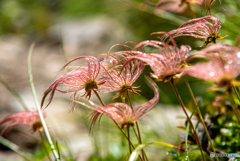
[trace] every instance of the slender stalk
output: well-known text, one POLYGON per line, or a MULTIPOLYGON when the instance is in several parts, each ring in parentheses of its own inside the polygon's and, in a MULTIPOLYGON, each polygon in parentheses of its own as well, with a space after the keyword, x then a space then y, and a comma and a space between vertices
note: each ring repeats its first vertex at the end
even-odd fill
MULTIPOLYGON (((128 136, 119 125, 115 120, 113 120, 116 125, 119 129, 124 135, 129 142, 133 148, 134 150, 136 148, 131 141, 128 136)), ((97 92, 98 91, 93 90, 95 94, 103 106, 105 106, 105 105, 101 98, 97 92)), ((142 157, 140 155, 139 158, 143 161, 144 161, 142 157)))
MULTIPOLYGON (((137 121, 136 120, 136 125, 138 134, 138 138, 137 136, 139 143, 140 144, 142 144, 142 142, 140 130, 139 126, 137 121)), ((129 92, 127 92, 127 98, 131 108, 134 113, 134 110, 131 100, 129 96, 129 92)), ((145 161, 145 158, 144 153, 145 153, 143 149, 142 150, 142 156, 145 161)))
POLYGON ((237 118, 239 125, 240 123, 240 116, 238 111, 237 106, 236 106, 231 94, 227 91, 226 92, 226 96, 227 94, 230 103, 233 111, 237 118))
POLYGON ((38 131, 42 141, 44 148, 46 151, 47 155, 49 159, 49 161, 53 161, 52 160, 50 156, 47 148, 45 144, 43 136, 41 132, 39 131, 38 131))
POLYGON ((185 141, 185 145, 186 149, 185 147, 187 155, 187 159, 185 160, 189 161, 188 151, 187 147, 188 149, 188 139, 189 125, 190 125, 188 121, 187 126, 187 130, 186 128, 187 132, 186 130, 185 141))
POLYGON ((5 137, 0 136, 0 143, 3 145, 16 152, 27 160, 29 161, 33 161, 34 160, 34 156, 30 153, 29 153, 15 144, 4 138, 5 137))
MULTIPOLYGON (((215 148, 210 136, 207 128, 203 119, 200 109, 196 100, 193 93, 189 83, 186 77, 184 75, 184 80, 186 84, 191 96, 194 103, 196 107, 198 115, 202 124, 204 128, 205 132, 206 133, 211 146, 214 153, 216 153, 215 150, 215 148)), ((218 157, 216 155, 216 160, 218 161, 218 157)))
MULTIPOLYGON (((139 139, 139 144, 142 144, 142 142, 140 130, 139 126, 137 121, 136 120, 136 125, 138 133, 139 139)), ((134 113, 134 110, 131 100, 129 96, 129 94, 127 91, 127 98, 129 102, 130 106, 134 113)))
POLYGON ((186 2, 187 4, 188 10, 189 8, 190 14, 194 17, 192 18, 196 18, 196 16, 195 16, 190 4, 190 2, 186 2))
POLYGON ((102 105, 103 106, 105 106, 105 104, 99 95, 96 90, 93 90, 98 99, 102 105))
MULTIPOLYGON (((132 127, 137 138, 138 138, 138 136, 135 128, 134 127, 133 125, 132 127)), ((149 161, 145 152, 146 151, 142 151, 144 152, 144 156, 145 156, 147 161, 149 161)))
POLYGON ((44 131, 45 134, 52 151, 56 161, 60 161, 59 155, 58 154, 53 143, 45 122, 44 118, 42 114, 40 105, 38 101, 34 85, 32 73, 31 68, 31 57, 34 46, 34 44, 32 44, 29 50, 28 57, 28 69, 29 81, 31 86, 32 92, 34 99, 35 104, 37 108, 38 113, 43 127, 44 131))
POLYGON ((182 108, 184 112, 187 117, 188 121, 189 122, 192 129, 194 133, 199 149, 200 149, 203 160, 206 161, 203 151, 201 143, 199 138, 194 128, 194 126, 191 120, 188 115, 184 105, 180 96, 174 83, 173 79, 171 79, 171 84, 174 91, 178 99, 179 103, 180 103, 182 108))
MULTIPOLYGON (((129 126, 127 126, 127 133, 129 140, 128 138, 128 142, 130 139, 130 135, 129 126)), ((132 152, 130 142, 129 143, 129 148, 130 156, 132 152)))

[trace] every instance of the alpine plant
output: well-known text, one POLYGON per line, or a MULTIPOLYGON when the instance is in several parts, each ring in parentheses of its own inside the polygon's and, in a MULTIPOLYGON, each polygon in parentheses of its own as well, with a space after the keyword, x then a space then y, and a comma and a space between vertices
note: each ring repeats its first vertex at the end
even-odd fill
MULTIPOLYGON (((124 128, 128 126, 133 126, 139 118, 156 106, 159 100, 159 91, 157 86, 151 79, 147 78, 148 82, 150 83, 153 88, 154 92, 154 96, 152 99, 145 103, 138 106, 133 109, 131 107, 124 103, 114 103, 107 105, 103 106, 99 106, 95 104, 91 101, 89 100, 88 102, 92 105, 86 105, 88 104, 78 101, 74 100, 74 102, 80 104, 84 106, 107 116, 111 119, 117 123, 121 124, 121 127, 124 128)), ((90 123, 93 125, 96 123, 90 123)))
POLYGON ((108 68, 101 66, 103 67, 105 71, 101 78, 105 82, 102 87, 100 93, 106 93, 110 92, 117 91, 117 93, 114 97, 113 99, 117 98, 121 96, 125 99, 127 95, 128 91, 137 95, 139 90, 134 89, 138 87, 133 87, 132 85, 142 73, 144 68, 144 63, 141 61, 136 60, 130 64, 123 66, 129 56, 129 54, 125 52, 117 52, 115 53, 109 53, 109 61, 113 62, 117 62, 114 67, 108 68))
POLYGON ((199 18, 190 20, 181 25, 178 29, 174 30, 168 32, 168 34, 164 34, 161 38, 163 40, 169 42, 170 40, 171 39, 167 40, 169 38, 169 34, 170 35, 174 38, 181 36, 191 36, 196 38, 200 38, 205 40, 203 45, 201 46, 206 46, 210 43, 216 43, 217 38, 218 39, 222 39, 225 37, 220 37, 218 33, 221 27, 221 22, 216 17, 212 16, 206 16, 199 18), (212 20, 212 23, 206 20, 208 20, 208 19, 212 20))
POLYGON ((94 57, 90 56, 80 56, 66 63, 60 71, 63 71, 68 65, 74 61, 81 59, 83 59, 87 60, 87 65, 77 66, 72 66, 73 70, 63 75, 54 81, 48 88, 44 93, 44 95, 42 99, 42 107, 44 102, 44 101, 48 94, 50 94, 48 106, 52 100, 56 90, 62 93, 67 93, 72 92, 74 98, 77 97, 84 97, 84 96, 88 99, 90 99, 91 95, 94 93, 93 90, 97 90, 100 88, 97 86, 104 84, 105 82, 98 79, 98 77, 100 70, 100 63, 98 59, 94 57))
POLYGON ((174 45, 173 46, 160 41, 150 40, 146 41, 144 41, 135 46, 135 48, 141 45, 150 46, 156 48, 156 51, 151 53, 147 53, 141 52, 135 53, 135 55, 128 58, 127 62, 124 64, 126 65, 132 61, 136 60, 140 60, 144 62, 151 67, 152 71, 151 76, 157 80, 155 81, 162 81, 167 82, 171 80, 172 79, 181 77, 181 73, 178 72, 180 68, 186 65, 186 59, 188 58, 191 48, 188 46, 181 46, 179 50, 176 45, 174 40, 172 40, 172 41, 174 45))

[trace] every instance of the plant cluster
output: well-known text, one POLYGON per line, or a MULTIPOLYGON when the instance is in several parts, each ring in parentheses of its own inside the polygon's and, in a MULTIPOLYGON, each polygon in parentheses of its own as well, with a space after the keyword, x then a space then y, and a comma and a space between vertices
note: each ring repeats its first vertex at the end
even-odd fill
MULTIPOLYGON (((218 18, 210 15, 204 17, 192 19, 184 23, 177 29, 168 32, 164 31, 151 33, 161 35, 158 40, 146 40, 139 43, 131 42, 120 44, 125 50, 114 52, 110 52, 96 56, 80 56, 66 63, 60 71, 65 73, 55 80, 46 90, 42 99, 41 107, 49 106, 52 100, 56 91, 63 93, 72 93, 70 99, 73 103, 72 112, 75 105, 79 104, 93 111, 90 117, 91 130, 97 121, 100 121, 103 114, 111 119, 123 134, 128 142, 130 155, 129 160, 136 160, 137 156, 141 160, 148 160, 147 153, 143 148, 148 145, 155 144, 165 145, 178 150, 169 152, 173 160, 189 159, 210 160, 210 152, 219 153, 237 153, 239 149, 239 128, 240 121, 239 106, 240 102, 239 89, 240 82, 238 80, 240 73, 240 49, 236 46, 217 43, 217 39, 224 39, 219 34, 221 23, 218 18), (138 124, 138 120, 158 104, 160 95, 156 82, 170 83, 175 93, 180 105, 186 116, 186 124, 181 127, 187 132, 183 137, 183 142, 179 145, 172 145, 164 142, 146 143, 142 142, 141 135, 141 130, 138 124), (214 91, 214 96, 209 100, 196 100, 189 83, 187 75, 213 83, 209 90, 214 91), (142 91, 138 90, 139 86, 134 86, 134 82, 139 78, 142 73, 147 81, 153 89, 154 97, 146 102, 135 107, 133 105, 129 93, 140 95, 142 91), (203 40, 202 49, 194 53, 191 52, 191 48, 188 44, 179 46, 175 41, 175 37, 188 36, 203 40), (184 80, 192 99, 188 104, 184 104, 176 86, 177 82, 181 79, 184 80), (117 93, 112 99, 113 102, 118 98, 122 98, 122 102, 116 102, 105 104, 102 94, 111 92, 117 93), (70 64, 79 60, 84 60, 88 63, 75 66, 70 66, 70 64), (131 129, 134 133, 139 143, 134 143, 130 134, 131 129), (150 73, 143 71, 146 66, 152 68, 150 73), (94 94, 100 102, 93 102, 91 99, 94 94), (198 153, 193 158, 190 156, 197 151, 198 153), (43 105, 48 97, 48 101, 46 106, 43 105), (193 122, 193 119, 197 120, 197 124, 193 122), (191 115, 187 112, 190 111, 191 115)), ((31 125, 34 131, 38 130, 43 131, 41 120, 36 111, 28 111, 9 116, 3 119, 0 123, 1 124, 7 121, 13 121, 7 128, 7 133, 14 125, 31 125)), ((180 1, 190 6, 191 2, 198 5, 199 1, 180 1)), ((56 160, 60 160, 59 155, 54 153, 56 160)), ((210 7, 214 0, 212 0, 207 10, 210 14, 210 7)), ((216 160, 221 160, 222 158, 215 157, 216 160)), ((204 7, 205 0, 201 3, 204 7)), ((56 149, 52 146, 53 153, 56 149)), ((157 3, 156 7, 161 4, 157 3)))

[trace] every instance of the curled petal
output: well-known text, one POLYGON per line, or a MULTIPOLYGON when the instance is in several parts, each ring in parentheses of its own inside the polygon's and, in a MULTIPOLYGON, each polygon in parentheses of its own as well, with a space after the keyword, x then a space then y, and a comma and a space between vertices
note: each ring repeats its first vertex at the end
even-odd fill
POLYGON ((154 92, 154 97, 152 99, 145 103, 136 107, 134 111, 136 116, 135 115, 136 119, 137 119, 141 117, 143 115, 148 112, 157 105, 157 104, 159 100, 159 90, 156 84, 156 83, 153 82, 150 78, 146 77, 146 78, 153 88, 154 92))

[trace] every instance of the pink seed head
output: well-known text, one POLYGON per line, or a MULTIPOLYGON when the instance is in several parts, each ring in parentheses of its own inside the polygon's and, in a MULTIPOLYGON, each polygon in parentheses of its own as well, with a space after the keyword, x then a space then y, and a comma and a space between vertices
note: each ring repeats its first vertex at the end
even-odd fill
MULTIPOLYGON (((12 128, 13 127, 17 125, 23 125, 32 126, 32 129, 34 133, 37 129, 38 130, 42 131, 43 129, 42 124, 40 118, 38 114, 38 111, 24 111, 26 112, 22 112, 16 113, 12 115, 6 117, 0 121, 0 125, 6 122, 10 122, 6 127, 1 133, 1 136, 5 131, 7 135, 12 128)), ((46 113, 43 111, 41 111, 44 117, 46 117, 46 113)))

